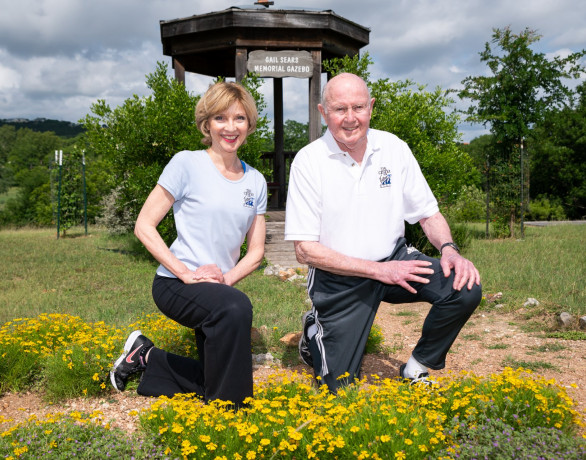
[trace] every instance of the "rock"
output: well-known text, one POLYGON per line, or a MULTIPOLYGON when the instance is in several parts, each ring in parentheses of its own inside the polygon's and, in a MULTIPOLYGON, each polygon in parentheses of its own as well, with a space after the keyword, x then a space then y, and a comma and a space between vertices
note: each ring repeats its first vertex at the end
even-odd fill
POLYGON ((503 294, 502 292, 498 292, 494 294, 487 294, 485 297, 488 302, 496 302, 497 300, 501 300, 503 296, 503 294))
POLYGON ((289 333, 284 336, 280 339, 280 342, 284 344, 288 347, 297 347, 301 336, 301 332, 297 332, 293 333, 289 333))
POLYGON ((268 333, 268 327, 265 325, 262 326, 258 328, 253 327, 251 330, 251 342, 254 344, 258 344, 263 342, 268 333))
POLYGON ((526 302, 523 305, 526 307, 530 307, 539 306, 540 304, 540 303, 537 299, 533 298, 528 298, 526 302))
POLYGON ((586 330, 586 316, 582 316, 579 320, 579 325, 580 329, 585 330, 586 330))
POLYGON ((494 308, 499 309, 504 308, 504 304, 496 304, 494 307, 494 308))
POLYGON ((259 354, 253 354, 252 356, 253 364, 260 365, 269 365, 275 363, 276 361, 272 354, 271 353, 261 354, 263 353, 259 354))
POLYGON ((563 327, 568 327, 570 326, 573 319, 572 315, 566 312, 562 312, 558 317, 557 320, 558 324, 563 327))

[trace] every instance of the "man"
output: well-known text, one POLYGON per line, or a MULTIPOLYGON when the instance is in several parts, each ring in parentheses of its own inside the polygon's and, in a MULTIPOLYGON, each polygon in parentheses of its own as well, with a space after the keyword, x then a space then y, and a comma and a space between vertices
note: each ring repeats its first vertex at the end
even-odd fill
POLYGON ((375 100, 371 98, 366 83, 356 75, 345 73, 332 78, 326 85, 318 108, 328 128, 324 136, 300 150, 291 166, 286 216, 285 239, 294 241, 297 260, 309 266, 308 289, 313 309, 304 315, 300 352, 302 359, 314 368, 315 375, 334 393, 340 385, 359 378, 364 348, 380 302, 403 303, 424 301, 433 304, 423 324, 421 337, 407 363, 400 367, 400 376, 415 382, 429 383, 427 369, 444 369, 446 354, 460 331, 481 300, 480 275, 472 263, 460 255, 447 223, 408 146, 392 134, 368 128, 375 100), (441 259, 430 258, 407 244, 404 235, 404 221, 420 224, 430 242, 441 251, 441 259))

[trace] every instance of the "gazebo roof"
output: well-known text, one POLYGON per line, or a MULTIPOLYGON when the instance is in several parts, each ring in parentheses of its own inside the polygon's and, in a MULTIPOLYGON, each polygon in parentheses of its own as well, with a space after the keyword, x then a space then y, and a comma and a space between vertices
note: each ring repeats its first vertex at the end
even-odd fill
POLYGON ((255 50, 320 50, 322 60, 358 54, 360 49, 369 43, 369 29, 339 16, 331 10, 303 9, 291 7, 281 8, 267 8, 261 5, 252 5, 244 7, 231 7, 226 10, 177 19, 160 21, 163 54, 172 57, 180 63, 186 71, 211 76, 235 77, 235 54, 237 49, 245 49, 249 52, 255 50))

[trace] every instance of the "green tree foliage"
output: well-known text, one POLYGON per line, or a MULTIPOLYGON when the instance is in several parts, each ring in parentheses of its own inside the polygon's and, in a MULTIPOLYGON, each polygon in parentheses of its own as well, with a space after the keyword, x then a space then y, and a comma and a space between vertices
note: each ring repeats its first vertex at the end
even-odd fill
POLYGON ((496 204, 497 221, 501 224, 509 220, 509 233, 513 234, 514 224, 522 203, 527 201, 525 196, 521 196, 521 171, 525 177, 527 170, 521 168, 521 141, 529 137, 530 131, 535 124, 543 121, 550 110, 563 107, 571 101, 573 92, 563 84, 566 79, 579 78, 584 69, 579 61, 586 54, 585 50, 562 57, 555 57, 550 60, 542 53, 536 53, 529 47, 541 38, 535 31, 527 29, 516 35, 507 27, 493 30, 492 43, 495 49, 487 41, 484 51, 480 52, 481 60, 489 67, 490 75, 468 77, 462 81, 464 88, 459 93, 460 97, 472 101, 467 113, 467 120, 489 126, 496 142, 488 162, 489 168, 486 173, 493 176, 490 180, 493 191, 493 200, 496 204))
MULTIPOLYGON (((139 212, 148 195, 155 185, 164 167, 174 154, 182 150, 193 150, 207 148, 201 142, 202 135, 196 127, 194 112, 199 96, 190 94, 183 85, 167 74, 167 64, 158 63, 155 71, 147 76, 146 83, 151 92, 148 96, 140 97, 135 95, 113 110, 103 99, 90 107, 93 114, 88 115, 82 120, 86 133, 87 149, 108 163, 110 172, 109 181, 110 190, 114 197, 111 201, 115 209, 104 211, 110 215, 120 217, 106 222, 109 227, 130 231, 139 212)), ((259 119, 256 132, 249 136, 246 143, 239 151, 240 158, 265 173, 260 160, 268 133, 268 122, 265 117, 259 119)), ((259 92, 260 80, 250 76, 243 83, 255 98, 259 112, 264 108, 264 102, 259 92)), ((168 244, 176 237, 171 214, 160 223, 159 231, 168 244)))
POLYGON ((284 124, 284 150, 289 151, 297 152, 309 143, 309 123, 302 123, 292 120, 286 120, 284 124))
MULTIPOLYGON (((559 201, 566 216, 572 219, 586 219, 586 83, 582 83, 577 90, 579 101, 575 108, 565 107, 560 110, 549 112, 541 122, 537 124, 530 137, 531 155, 531 189, 534 196, 539 197, 540 207, 544 208, 543 203, 559 201)), ((559 210, 553 214, 560 216, 559 210)))
MULTIPOLYGON (((371 95, 376 100, 370 127, 394 133, 408 144, 421 167, 422 171, 435 195, 443 207, 455 202, 466 185, 476 184, 480 177, 469 156, 457 146, 460 136, 457 127, 460 117, 451 107, 453 101, 439 87, 431 92, 425 90, 424 86, 416 85, 409 80, 405 81, 391 82, 388 78, 371 81, 368 67, 373 63, 366 52, 362 57, 357 56, 332 59, 324 64, 324 70, 333 76, 343 72, 349 72, 360 76, 367 82, 371 95)), ((418 226, 407 226, 406 233, 408 239, 425 251, 434 251, 418 226)), ((451 227, 459 244, 464 245, 466 238, 456 226, 451 227)))
POLYGON ((54 155, 55 150, 62 148, 67 142, 50 132, 41 133, 25 128, 17 130, 9 126, 0 127, 0 155, 5 155, 6 159, 1 170, 2 176, 0 182, 4 185, 4 189, 9 186, 17 187, 18 191, 16 197, 9 199, 0 213, 0 225, 47 225, 51 219, 47 222, 45 205, 50 202, 50 168, 54 155))

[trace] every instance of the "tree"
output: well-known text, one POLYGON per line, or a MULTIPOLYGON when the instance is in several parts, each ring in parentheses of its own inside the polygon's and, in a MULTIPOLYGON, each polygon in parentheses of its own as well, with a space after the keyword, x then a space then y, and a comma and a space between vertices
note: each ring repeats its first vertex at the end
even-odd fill
POLYGON ((481 61, 486 63, 491 74, 487 76, 469 76, 462 81, 464 88, 458 94, 463 99, 470 99, 472 103, 466 112, 468 121, 489 125, 499 147, 494 149, 495 157, 488 161, 500 179, 498 185, 508 196, 498 196, 496 201, 500 201, 498 216, 501 220, 509 220, 511 235, 517 213, 521 210, 519 204, 519 197, 522 205, 528 200, 519 194, 518 189, 525 186, 519 176, 526 171, 520 166, 523 159, 520 147, 524 139, 527 139, 533 126, 542 121, 551 109, 564 107, 571 102, 573 92, 563 84, 563 80, 579 78, 584 69, 579 60, 586 54, 585 50, 562 57, 554 57, 551 61, 542 53, 536 53, 529 47, 541 38, 536 32, 527 28, 518 35, 512 33, 509 27, 493 30, 492 43, 498 48, 494 51, 490 43, 486 42, 484 51, 480 52, 481 61))
MULTIPOLYGON (((152 94, 142 97, 135 95, 113 110, 102 99, 91 106, 93 115, 89 114, 81 121, 86 130, 85 138, 86 148, 107 163, 109 170, 110 202, 114 209, 105 209, 104 214, 113 217, 105 222, 109 227, 124 231, 130 231, 142 206, 168 161, 179 151, 206 148, 201 142, 202 135, 198 130, 195 123, 194 110, 199 97, 188 92, 183 84, 168 76, 166 64, 158 63, 155 71, 147 76, 146 83, 152 94)), ((267 173, 261 162, 261 157, 268 133, 268 121, 262 116, 257 123, 257 130, 247 138, 247 143, 240 148, 239 157, 262 172, 267 173)), ((264 107, 264 102, 259 92, 260 79, 250 76, 242 82, 255 98, 260 113, 264 107)), ((160 224, 159 231, 168 244, 175 238, 175 230, 170 213, 160 224)))
POLYGON ((548 112, 543 121, 538 123, 530 135, 531 157, 531 189, 535 196, 541 196, 542 200, 555 201, 561 202, 565 215, 573 219, 584 219, 586 215, 586 83, 582 83, 576 90, 580 100, 576 108, 566 107, 560 110, 548 112))
POLYGON ((296 152, 298 151, 309 143, 309 124, 307 123, 303 124, 294 120, 286 120, 284 124, 284 150, 296 152))

